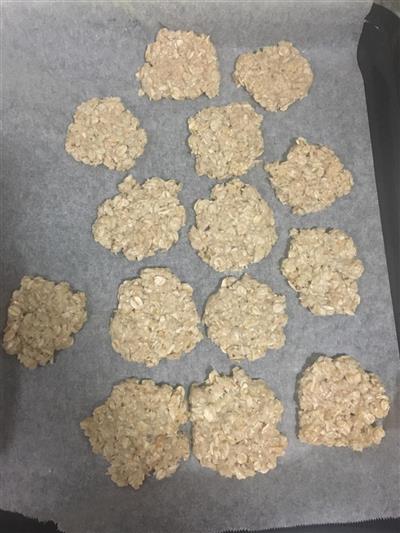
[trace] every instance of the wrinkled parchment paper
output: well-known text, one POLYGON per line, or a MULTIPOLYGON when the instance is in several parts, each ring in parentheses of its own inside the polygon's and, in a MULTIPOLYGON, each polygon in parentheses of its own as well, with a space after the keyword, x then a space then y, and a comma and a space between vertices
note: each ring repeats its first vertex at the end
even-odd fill
POLYGON ((70 349, 59 354, 54 365, 32 371, 21 368, 14 357, 0 357, 1 379, 0 507, 43 519, 54 519, 66 533, 201 533, 231 529, 257 529, 319 522, 341 522, 399 515, 399 412, 395 394, 399 364, 374 179, 362 80, 356 61, 356 46, 369 3, 184 3, 35 3, 3 4, 3 43, 4 99, 2 191, 3 196, 1 324, 10 295, 24 274, 41 275, 54 280, 68 280, 76 290, 84 290, 88 296, 89 320, 70 349), (188 244, 187 230, 193 221, 192 203, 207 195, 215 182, 194 173, 194 161, 187 148, 187 118, 205 106, 248 100, 264 115, 265 162, 280 158, 297 135, 332 147, 355 176, 354 192, 321 213, 297 218, 276 200, 261 164, 242 179, 256 186, 275 211, 280 237, 270 256, 248 271, 286 296, 289 316, 286 347, 244 367, 252 376, 264 378, 285 405, 282 429, 289 439, 289 448, 275 471, 243 481, 225 479, 191 459, 172 477, 160 482, 149 478, 139 491, 117 487, 105 474, 107 463, 93 453, 78 423, 109 395, 113 385, 132 375, 186 385, 204 379, 212 367, 227 372, 233 365, 217 347, 206 339, 179 362, 166 361, 151 369, 125 361, 111 349, 108 325, 120 281, 135 276, 143 266, 167 266, 192 286, 199 311, 222 277, 202 262, 188 244), (152 176, 179 179, 184 185, 182 196, 189 219, 178 244, 168 252, 135 264, 112 254, 94 242, 90 232, 98 204, 114 194, 124 174, 78 164, 64 152, 65 132, 77 104, 94 96, 120 96, 148 131, 149 141, 132 174, 141 181, 152 176), (304 445, 295 438, 295 379, 311 355, 317 353, 348 353, 357 357, 366 368, 380 374, 394 404, 385 424, 387 435, 380 447, 359 452, 304 445), (285 252, 291 226, 336 226, 352 234, 366 269, 359 285, 362 301, 355 317, 317 317, 301 307, 277 268, 285 252), (145 48, 161 26, 209 33, 217 48, 222 74, 221 96, 210 101, 204 96, 192 102, 151 102, 140 96, 134 74, 143 62, 145 48), (291 40, 310 60, 316 77, 309 96, 283 113, 265 113, 231 79, 235 58, 241 53, 283 39, 291 40))

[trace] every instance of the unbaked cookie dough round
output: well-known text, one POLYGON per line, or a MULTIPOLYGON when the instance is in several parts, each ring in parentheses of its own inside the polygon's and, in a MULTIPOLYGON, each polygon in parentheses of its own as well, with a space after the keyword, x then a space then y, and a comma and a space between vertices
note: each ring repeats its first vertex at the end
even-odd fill
POLYGON ((109 97, 107 98, 93 98, 79 105, 74 113, 74 121, 69 125, 66 138, 65 149, 75 160, 90 165, 97 166, 103 163, 108 169, 122 171, 127 170, 134 166, 136 159, 143 154, 147 139, 146 131, 140 127, 139 120, 128 110, 124 106, 119 97, 109 97))
POLYGON ((203 260, 218 271, 235 271, 243 269, 249 265, 260 261, 269 254, 277 239, 274 216, 272 210, 255 188, 236 178, 226 183, 216 185, 211 192, 210 199, 202 199, 197 201, 194 207, 196 215, 196 225, 192 227, 189 233, 189 238, 192 246, 203 260))
POLYGON ((116 385, 105 403, 95 409, 92 415, 81 422, 81 427, 88 438, 94 453, 102 455, 110 464, 108 472, 114 482, 120 487, 129 485, 136 489, 140 487, 147 476, 152 474, 159 480, 172 475, 177 470, 179 463, 189 458, 189 437, 181 431, 181 426, 188 421, 188 412, 184 389, 180 386, 174 388, 167 384, 157 385, 151 380, 140 381, 133 378, 116 385))
POLYGON ((176 100, 194 99, 204 94, 211 98, 217 96, 219 92, 220 76, 217 57, 215 48, 207 35, 195 33, 191 31, 173 31, 163 28, 157 34, 156 41, 147 47, 145 55, 146 62, 135 75, 140 80, 141 88, 138 92, 140 96, 146 94, 150 100, 159 100, 163 98, 168 98, 176 100))
POLYGON ((361 451, 367 447, 379 444, 385 435, 385 431, 377 422, 387 416, 390 407, 389 399, 379 378, 375 374, 365 371, 356 359, 348 355, 333 358, 322 356, 306 369, 299 380, 298 395, 298 420, 299 426, 298 435, 300 440, 308 444, 341 447, 349 447, 356 451, 361 451))
POLYGON ((282 404, 262 380, 249 377, 242 368, 234 368, 231 376, 225 376, 212 371, 205 383, 192 385, 190 390, 189 401, 192 425, 192 434, 193 452, 202 465, 217 471, 222 476, 242 479, 253 476, 258 472, 265 473, 277 466, 277 459, 284 454, 287 444, 287 438, 276 429, 282 417, 283 409, 282 404))
POLYGON ((343 231, 336 229, 314 228, 312 229, 291 229, 290 234, 291 238, 287 258, 281 263, 281 270, 290 285, 299 295, 300 303, 316 315, 325 315, 342 314, 353 315, 360 302, 357 282, 364 270, 361 260, 356 257, 357 251, 352 238, 343 231))
POLYGON ((264 146, 261 125, 263 117, 259 114, 247 103, 236 103, 225 106, 205 108, 187 120, 190 133, 188 140, 189 147, 196 158, 196 171, 198 175, 206 175, 210 178, 223 179, 232 176, 240 176, 244 174, 257 162, 257 158, 262 155, 264 146))
POLYGON ((233 78, 237 86, 243 86, 263 108, 269 111, 285 111, 293 103, 304 98, 308 93, 313 80, 313 74, 309 62, 290 42, 280 41, 277 45, 269 46, 255 52, 241 54, 236 62, 233 78))
POLYGON ((284 328, 288 318, 285 312, 286 304, 286 298, 282 295, 275 294, 269 286, 259 282, 246 273, 242 278, 228 277, 223 280, 220 289, 208 299, 205 309, 203 320, 207 327, 207 335, 215 343, 233 360, 247 359, 253 361, 265 355, 268 349, 277 349, 282 347, 285 342, 284 328))
POLYGON ((190 352, 202 338, 199 328, 200 319, 192 297, 193 289, 187 284, 181 282, 168 268, 146 268, 140 272, 140 276, 135 279, 126 281, 121 284, 118 291, 118 306, 111 320, 110 329, 113 348, 127 360, 144 364, 149 367, 157 365, 163 358, 172 359, 178 359, 185 353, 190 352))
POLYGON ((70 347, 74 343, 73 335, 79 331, 87 320, 86 305, 86 295, 82 292, 73 292, 67 282, 56 283, 39 277, 23 276, 19 289, 13 292, 8 309, 8 317, 3 339, 3 346, 6 353, 16 356, 20 363, 26 367, 32 369, 53 362, 55 352, 70 347))
POLYGON ((332 205, 336 199, 349 194, 353 185, 352 173, 344 168, 342 163, 333 151, 326 146, 310 144, 303 138, 298 138, 295 144, 290 150, 287 156, 287 160, 282 162, 277 161, 266 165, 265 169, 270 175, 270 179, 278 199, 285 205, 289 205, 294 213, 300 215, 317 212, 332 205))
POLYGON ((179 239, 179 231, 185 223, 186 217, 185 210, 179 201, 178 194, 182 186, 173 180, 164 180, 157 177, 148 179, 141 185, 132 176, 128 176, 118 186, 119 194, 101 204, 98 209, 97 218, 92 228, 94 239, 103 246, 116 254, 121 252, 130 260, 134 261, 155 255, 159 251, 169 250, 179 239))

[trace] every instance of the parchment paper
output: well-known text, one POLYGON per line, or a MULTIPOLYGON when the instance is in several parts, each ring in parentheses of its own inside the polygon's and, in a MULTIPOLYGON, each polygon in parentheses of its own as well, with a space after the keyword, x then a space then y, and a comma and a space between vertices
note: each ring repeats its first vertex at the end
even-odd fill
POLYGON ((256 529, 311 523, 352 521, 399 515, 399 422, 396 386, 399 364, 375 187, 362 80, 356 61, 356 46, 369 3, 184 3, 127 4, 123 3, 40 3, 3 5, 4 106, 2 188, 3 200, 1 321, 4 325, 7 302, 24 274, 41 275, 53 280, 67 280, 88 295, 89 319, 72 348, 59 354, 54 365, 32 371, 21 368, 14 357, 1 357, 1 397, 0 507, 56 522, 67 533, 181 532, 200 533, 230 529, 256 529), (164 362, 152 369, 125 361, 111 349, 108 325, 120 281, 133 277, 145 266, 167 266, 192 286, 199 311, 222 278, 198 258, 187 242, 187 230, 193 222, 192 204, 199 198, 207 196, 215 182, 194 173, 194 162, 187 148, 187 118, 204 106, 249 100, 264 115, 265 161, 280 159, 296 136, 332 146, 355 177, 354 192, 322 213, 297 218, 276 200, 261 164, 242 179, 256 186, 275 211, 280 238, 269 257, 248 270, 286 296, 289 316, 286 347, 244 367, 253 377, 263 377, 285 404, 282 429, 289 439, 289 448, 275 471, 243 481, 226 479, 200 466, 194 458, 182 465, 174 476, 161 482, 149 478, 139 491, 118 487, 105 475, 107 463, 92 453, 78 423, 108 396, 113 385, 132 375, 186 385, 204 379, 212 367, 227 372, 233 366, 224 354, 206 339, 192 353, 178 362, 164 362), (138 263, 113 255, 92 240, 91 229, 98 204, 115 193, 123 174, 76 163, 64 150, 65 132, 77 104, 93 96, 120 96, 148 132, 149 142, 132 173, 141 181, 152 176, 179 179, 184 185, 182 196, 189 218, 178 244, 168 252, 138 263), (295 438, 295 381, 308 359, 315 353, 353 353, 367 369, 379 373, 394 404, 385 424, 386 436, 381 446, 360 452, 304 445, 295 438), (355 317, 316 317, 301 307, 277 268, 285 252, 289 228, 315 226, 339 227, 353 235, 366 269, 359 285, 362 301, 355 317), (142 63, 145 49, 161 26, 209 33, 217 48, 222 74, 221 95, 210 102, 205 96, 193 102, 151 102, 140 96, 134 74, 142 63), (230 79, 237 54, 283 40, 291 40, 310 60, 316 77, 309 96, 283 113, 265 113, 230 79))

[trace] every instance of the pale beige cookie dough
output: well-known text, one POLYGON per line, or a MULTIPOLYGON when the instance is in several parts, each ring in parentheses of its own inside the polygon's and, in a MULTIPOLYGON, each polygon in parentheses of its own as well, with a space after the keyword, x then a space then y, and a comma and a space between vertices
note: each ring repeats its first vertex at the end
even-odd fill
POLYGON ((148 179, 141 185, 130 175, 118 185, 119 194, 105 201, 98 209, 97 218, 92 228, 94 239, 103 246, 115 253, 122 252, 130 261, 138 260, 155 255, 159 251, 165 251, 172 247, 177 241, 179 237, 178 233, 184 224, 186 219, 185 209, 180 203, 178 196, 182 186, 173 180, 164 180, 156 177, 148 179))
POLYGON ((309 62, 290 42, 280 41, 277 45, 269 46, 255 52, 241 54, 236 62, 233 78, 237 86, 243 86, 263 108, 269 111, 285 111, 293 103, 304 98, 308 93, 313 80, 313 74, 309 62))
POLYGON ((216 185, 211 192, 210 199, 202 199, 197 201, 194 207, 196 215, 196 225, 192 227, 189 233, 189 237, 191 244, 203 260, 218 271, 240 270, 252 263, 259 262, 270 253, 272 247, 277 240, 274 216, 272 210, 255 188, 236 178, 226 183, 216 185))
POLYGON ((206 175, 210 178, 221 179, 232 176, 239 176, 244 174, 257 162, 257 158, 263 153, 264 146, 261 128, 262 118, 248 103, 236 103, 225 106, 205 108, 187 120, 190 133, 188 140, 189 147, 196 158, 196 171, 198 175, 206 175))
POLYGON ((103 163, 108 169, 122 171, 127 170, 134 166, 136 159, 143 154, 147 139, 146 131, 140 127, 139 120, 128 110, 124 106, 119 97, 109 97, 107 98, 93 98, 79 105, 74 113, 74 121, 69 125, 66 138, 65 149, 75 160, 90 165, 97 166, 103 163))
POLYGON ((55 352, 70 347, 74 343, 73 335, 79 331, 87 320, 86 305, 86 295, 82 292, 73 292, 67 282, 56 283, 39 277, 23 276, 19 289, 13 292, 8 309, 8 317, 3 339, 3 346, 6 353, 16 356, 20 363, 26 367, 32 369, 53 362, 55 352))
POLYGON ((145 63, 136 74, 141 84, 139 95, 147 95, 150 100, 159 100, 163 98, 168 98, 177 100, 194 99, 204 94, 211 98, 217 96, 219 92, 220 76, 217 56, 215 48, 207 35, 195 33, 191 31, 173 31, 163 28, 157 34, 156 41, 147 47, 145 55, 145 63))
POLYGON ((233 360, 247 359, 253 361, 265 355, 268 349, 277 349, 282 347, 285 342, 284 326, 286 325, 288 318, 285 312, 286 304, 286 298, 282 295, 275 294, 269 286, 259 282, 246 273, 242 278, 228 277, 223 280, 220 289, 208 299, 205 309, 203 320, 207 327, 208 337, 214 342, 233 360))
POLYGON ((181 461, 189 459, 189 437, 181 431, 181 426, 188 421, 188 412, 184 389, 180 386, 174 388, 169 385, 157 385, 151 380, 144 380, 140 382, 133 378, 125 381, 114 387, 112 392, 104 404, 96 408, 91 416, 82 421, 80 425, 90 442, 94 453, 103 455, 110 464, 108 472, 114 482, 120 487, 129 485, 136 489, 140 487, 147 476, 153 474, 158 481, 175 473, 181 461))
POLYGON ((295 144, 290 150, 287 156, 287 160, 282 162, 277 161, 266 165, 265 169, 270 175, 270 179, 278 199, 285 205, 289 205, 294 213, 300 215, 317 212, 333 204, 336 199, 349 194, 353 185, 352 173, 344 168, 342 163, 333 151, 326 146, 310 144, 303 138, 298 138, 295 144))
POLYGON ((284 454, 287 444, 287 438, 276 429, 282 417, 283 409, 282 404, 262 380, 249 377, 242 368, 234 368, 231 376, 220 375, 216 371, 212 371, 205 383, 191 386, 189 400, 192 429, 193 452, 202 465, 217 471, 222 476, 242 479, 253 476, 258 472, 265 473, 277 466, 277 459, 284 454))
POLYGON ((281 270, 290 285, 299 295, 300 303, 316 315, 323 315, 342 314, 353 315, 360 302, 357 282, 364 270, 361 260, 356 257, 357 251, 352 238, 343 231, 336 229, 314 228, 312 229, 291 229, 290 234, 291 238, 287 258, 282 261, 281 270))
POLYGON ((379 444, 385 435, 385 431, 377 422, 387 416, 390 407, 389 399, 379 378, 375 374, 367 372, 363 369, 357 360, 350 356, 347 355, 333 358, 324 356, 319 357, 314 363, 305 370, 299 381, 298 394, 298 416, 299 428, 298 435, 300 440, 308 444, 343 447, 349 447, 357 451, 361 451, 367 447, 379 444))
POLYGON ((185 353, 190 352, 202 338, 199 328, 200 319, 193 298, 193 289, 187 284, 181 282, 168 268, 146 268, 140 272, 140 276, 135 279, 126 281, 121 284, 118 291, 118 306, 111 320, 110 329, 113 348, 127 360, 144 364, 149 367, 157 365, 163 358, 172 359, 178 359, 185 353))

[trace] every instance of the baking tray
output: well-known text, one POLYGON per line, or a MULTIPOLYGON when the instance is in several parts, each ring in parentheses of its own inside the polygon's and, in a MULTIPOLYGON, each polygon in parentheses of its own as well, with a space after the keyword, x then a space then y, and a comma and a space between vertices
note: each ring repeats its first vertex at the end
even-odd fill
POLYGON ((31 373, 18 367, 13 358, 2 358, 2 434, 0 506, 43 519, 55 519, 65 531, 194 531, 262 528, 324 522, 342 522, 399 515, 395 494, 398 486, 398 410, 394 407, 385 423, 387 435, 379 449, 357 453, 304 446, 295 439, 293 391, 297 375, 312 352, 355 354, 366 367, 381 374, 394 403, 399 362, 369 142, 367 117, 356 59, 356 44, 369 3, 272 3, 143 3, 71 4, 59 2, 5 7, 4 67, 5 75, 3 194, 7 199, 2 212, 3 287, 1 311, 5 315, 6 302, 24 273, 40 274, 53 279, 66 279, 88 293, 90 319, 71 349, 59 355, 54 365, 31 373), (90 229, 98 203, 113 194, 123 175, 77 164, 63 152, 64 134, 76 104, 92 96, 118 95, 139 116, 151 139, 133 174, 141 180, 154 175, 177 178, 184 183, 183 198, 192 224, 191 206, 196 199, 207 195, 213 183, 194 174, 192 158, 185 148, 186 118, 206 105, 251 100, 245 92, 234 87, 230 77, 235 57, 241 52, 285 38, 293 41, 311 61, 317 78, 309 97, 280 115, 264 113, 265 161, 280 158, 296 135, 331 145, 354 174, 356 185, 353 193, 325 212, 299 219, 277 202, 260 166, 242 179, 256 186, 276 212, 280 238, 270 257, 248 270, 287 296, 289 315, 286 348, 252 364, 242 364, 255 377, 264 377, 286 405, 282 428, 291 441, 287 454, 276 471, 244 481, 227 480, 199 466, 193 458, 167 481, 148 480, 139 492, 116 488, 105 475, 106 463, 93 455, 79 428, 79 421, 108 395, 113 384, 132 375, 183 384, 203 380, 211 366, 226 372, 233 366, 208 340, 177 364, 167 363, 150 370, 123 361, 111 348, 107 328, 119 281, 135 275, 142 266, 168 266, 195 287, 196 303, 200 309, 221 278, 198 259, 188 245, 185 231, 175 249, 137 265, 110 254, 91 240, 90 229), (317 318, 302 309, 278 272, 290 226, 339 225, 354 237, 367 270, 360 283, 362 303, 356 317, 317 318), (151 103, 138 97, 133 74, 143 61, 143 51, 161 25, 210 33, 220 56, 223 79, 221 95, 213 101, 151 103))

